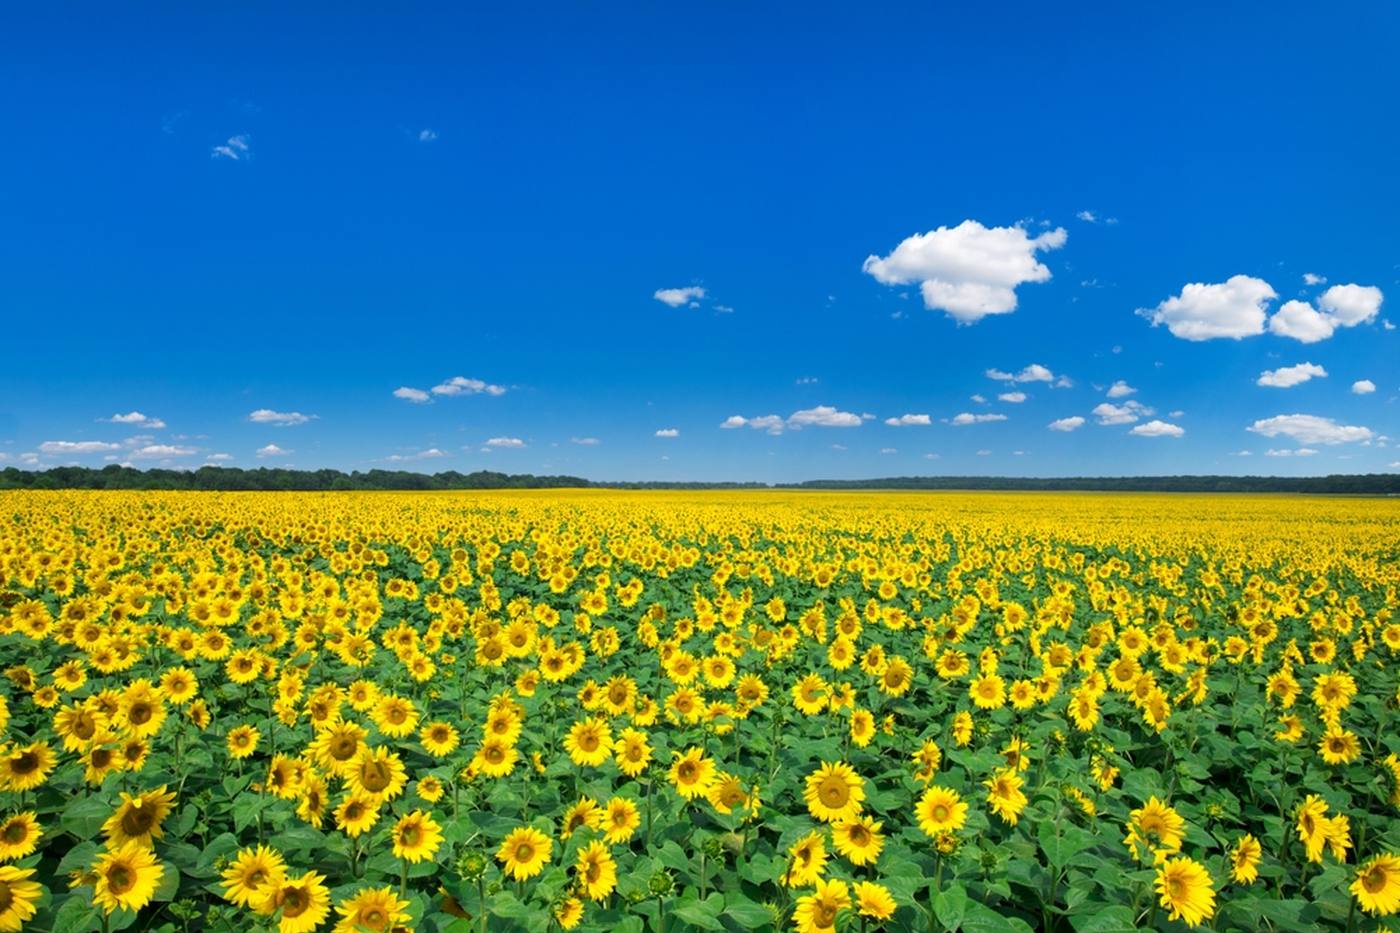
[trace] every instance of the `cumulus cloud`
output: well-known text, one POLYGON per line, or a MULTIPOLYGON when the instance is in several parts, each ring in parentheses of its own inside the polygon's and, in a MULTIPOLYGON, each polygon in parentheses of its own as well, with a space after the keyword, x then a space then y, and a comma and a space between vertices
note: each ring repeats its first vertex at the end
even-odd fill
POLYGON ((1098 217, 1093 211, 1087 210, 1081 210, 1076 215, 1077 219, 1085 222, 1092 223, 1098 222, 1098 217))
POLYGON ((256 450, 256 456, 260 457, 279 456, 287 455, 293 453, 293 451, 281 448, 275 444, 269 444, 256 450))
POLYGON ((1326 370, 1321 366, 1307 362, 1262 372, 1256 381, 1258 385, 1267 387, 1288 388, 1308 381, 1315 377, 1322 378, 1327 376, 1326 370))
POLYGON ((1277 335, 1294 339, 1304 343, 1314 343, 1330 338, 1335 331, 1335 323, 1327 316, 1319 312, 1306 302, 1297 300, 1289 300, 1269 320, 1269 331, 1277 335))
POLYGON ((861 416, 853 413, 839 410, 831 406, 822 405, 813 408, 800 410, 789 416, 787 423, 789 427, 800 428, 808 426, 829 427, 858 427, 862 422, 861 416))
POLYGON ((1135 422, 1154 413, 1153 409, 1135 400, 1130 399, 1120 405, 1105 402, 1098 405, 1091 412, 1098 420, 1099 424, 1104 426, 1127 424, 1135 422))
POLYGON ((909 426, 926 426, 931 424, 931 417, 927 414, 905 414, 898 417, 892 417, 885 419, 885 424, 896 427, 909 426))
POLYGON ((661 438, 674 438, 679 436, 679 430, 675 428, 665 428, 663 429, 659 429, 654 432, 654 436, 661 438))
POLYGON ((1107 392, 1107 398, 1120 398, 1129 396, 1134 394, 1138 391, 1123 380, 1116 380, 1107 392))
POLYGON ((1304 445, 1328 445, 1371 440, 1375 435, 1371 430, 1363 426, 1341 425, 1331 418, 1304 414, 1289 414, 1254 421, 1246 430, 1268 437, 1287 436, 1304 445))
POLYGON ((1303 447, 1294 449, 1270 449, 1266 451, 1266 456, 1275 457, 1303 457, 1315 455, 1319 451, 1311 448, 1303 447))
POLYGON ((1273 333, 1308 343, 1319 342, 1332 336, 1336 329, 1369 323, 1377 318, 1384 296, 1379 287, 1343 284, 1330 287, 1317 298, 1317 308, 1307 302, 1295 300, 1287 302, 1269 319, 1269 330, 1273 333))
POLYGON ((601 444, 600 438, 592 437, 572 437, 569 441, 573 444, 581 446, 597 446, 601 444))
POLYGON ((1133 435, 1151 437, 1179 437, 1184 435, 1185 430, 1177 425, 1159 420, 1153 420, 1131 428, 1129 433, 1133 435))
POLYGON ((1073 381, 1064 375, 1056 376, 1049 368, 1037 363, 1032 363, 1023 368, 1019 373, 1013 373, 994 368, 986 370, 985 374, 988 378, 998 381, 1025 383, 1043 382, 1050 384, 1052 388, 1065 388, 1073 386, 1073 381))
POLYGON ((1311 286, 1315 286, 1321 284, 1325 284, 1327 280, 1326 276, 1320 275, 1308 272, 1303 274, 1302 278, 1306 285, 1311 286))
POLYGON ((259 409, 252 412, 248 415, 248 421, 259 424, 266 424, 276 427, 282 427, 302 425, 316 418, 316 415, 306 415, 299 412, 280 412, 269 409, 259 409))
POLYGON ((246 134, 241 134, 230 137, 224 144, 211 147, 211 158, 218 159, 226 159, 234 161, 241 161, 251 158, 250 140, 246 134))
POLYGON ((869 255, 861 269, 886 286, 919 283, 925 307, 944 311, 960 323, 971 324, 988 315, 1010 313, 1017 308, 1016 288, 1022 284, 1048 281, 1052 276, 1049 268, 1037 260, 1036 253, 1061 248, 1068 238, 1062 227, 1032 237, 1022 226, 988 228, 970 218, 953 228, 943 227, 906 238, 887 256, 869 255))
POLYGON ((419 404, 429 402, 430 398, 429 393, 423 390, 406 386, 401 386, 392 393, 394 397, 419 404))
POLYGON ((108 418, 98 419, 104 422, 117 424, 132 425, 153 430, 166 428, 166 423, 161 419, 146 415, 138 410, 122 414, 115 414, 108 418))
POLYGON ((1000 393, 997 398, 1001 401, 1014 404, 1019 404, 1025 402, 1028 397, 1026 393, 1019 391, 1000 393))
POLYGON ((1376 386, 1374 382, 1368 379, 1362 379, 1354 382, 1351 387, 1351 393, 1359 395, 1370 394, 1376 392, 1376 386))
POLYGON ((198 452, 196 448, 187 446, 164 444, 148 444, 129 452, 129 456, 133 459, 157 459, 192 455, 198 452))
POLYGON ((775 414, 767 415, 748 418, 738 415, 731 416, 721 423, 720 427, 724 429, 733 429, 747 427, 757 430, 763 430, 772 435, 782 434, 787 424, 783 418, 775 414))
POLYGON ((963 412, 946 421, 950 424, 956 426, 962 426, 980 423, 1006 421, 1008 416, 996 413, 978 414, 963 412))
POLYGON ((1173 336, 1190 341, 1201 341, 1218 338, 1238 339, 1263 333, 1268 302, 1278 296, 1271 285, 1261 279, 1243 275, 1235 275, 1222 284, 1193 283, 1185 285, 1179 295, 1166 299, 1152 309, 1139 309, 1137 313, 1146 318, 1155 326, 1165 325, 1173 336))
POLYGON ((706 289, 698 286, 680 288, 669 288, 659 289, 654 292, 653 298, 673 308, 678 308, 684 305, 694 304, 707 295, 706 289))
POLYGON ((1086 419, 1080 416, 1071 416, 1052 421, 1048 426, 1050 430, 1065 432, 1072 432, 1085 424, 1086 419))
POLYGON ((122 445, 97 441, 72 441, 60 440, 58 441, 46 441, 40 444, 38 448, 41 453, 48 455, 83 455, 120 450, 122 445))
POLYGON ((479 379, 455 376, 432 388, 431 392, 435 395, 450 397, 465 395, 486 394, 492 396, 504 395, 507 390, 502 386, 488 383, 479 379))

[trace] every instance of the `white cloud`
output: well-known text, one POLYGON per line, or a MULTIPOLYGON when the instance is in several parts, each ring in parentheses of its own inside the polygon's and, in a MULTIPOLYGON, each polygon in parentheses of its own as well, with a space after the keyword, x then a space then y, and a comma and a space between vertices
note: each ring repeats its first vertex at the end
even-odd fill
POLYGON ((415 461, 429 459, 435 459, 450 456, 445 452, 435 447, 409 454, 394 454, 387 457, 386 459, 391 462, 398 462, 415 461))
POLYGON ((1318 306, 1332 317, 1338 326, 1348 327, 1370 322, 1376 317, 1383 301, 1383 294, 1378 287, 1353 284, 1333 285, 1318 297, 1318 306))
POLYGON ((1116 425, 1133 423, 1144 417, 1153 415, 1155 410, 1135 400, 1130 399, 1120 405, 1105 402, 1098 405, 1091 412, 1098 420, 1099 425, 1116 425))
POLYGON ((1368 379, 1362 379, 1354 382, 1351 387, 1351 393, 1359 395, 1370 394, 1376 392, 1376 386, 1374 382, 1368 379))
POLYGON ((1179 426, 1159 420, 1153 420, 1131 428, 1129 433, 1133 435, 1152 437, 1179 437, 1185 434, 1185 430, 1179 426))
POLYGON ((425 403, 430 401, 430 397, 429 393, 423 390, 406 386, 401 386, 392 393, 394 397, 416 403, 425 403))
POLYGON ((438 133, 430 128, 423 128, 417 135, 417 141, 426 143, 434 141, 438 139, 438 133))
POLYGON ((948 420, 949 425, 962 426, 980 423, 1006 421, 1008 416, 994 413, 978 414, 963 412, 948 420))
POLYGON ((1050 270, 1036 259, 1037 251, 1058 249, 1065 244, 1068 235, 1062 227, 1031 237, 1022 226, 988 228, 970 218, 954 228, 942 227, 906 238, 886 257, 868 256, 861 269, 886 286, 919 283, 926 308, 943 310, 961 323, 974 323, 987 315, 1013 312, 1017 306, 1016 286, 1029 282, 1043 282, 1051 278, 1050 270))
POLYGON ((654 436, 661 438, 674 438, 679 436, 679 430, 674 428, 665 428, 663 429, 659 429, 654 432, 654 436))
POLYGON ((880 454, 895 454, 898 452, 896 448, 888 447, 880 449, 880 454))
POLYGON ((280 448, 279 446, 271 443, 256 450, 256 456, 260 457, 279 456, 287 455, 293 453, 293 451, 280 448))
POLYGON ((690 287, 658 289, 653 293, 653 298, 673 308, 678 308, 684 305, 695 303, 699 299, 706 297, 707 293, 705 288, 697 286, 690 287))
POLYGON ((223 158, 235 161, 240 161, 251 157, 250 142, 249 137, 245 134, 239 134, 229 138, 225 144, 213 146, 211 150, 211 158, 223 158))
POLYGON ((993 452, 989 449, 981 449, 976 451, 976 455, 981 456, 990 456, 993 452))
POLYGON ((1134 394, 1138 391, 1123 380, 1117 380, 1107 391, 1107 398, 1120 398, 1129 396, 1134 394))
POLYGON ((514 437, 491 437, 485 443, 486 447, 491 448, 506 448, 513 449, 524 448, 526 445, 522 439, 514 437))
POLYGON ((714 311, 721 314, 733 314, 735 309, 731 306, 720 304, 716 304, 712 306, 714 311))
POLYGON ((120 450, 122 445, 97 441, 45 441, 39 445, 39 451, 44 454, 51 455, 82 455, 120 450))
POLYGON ((572 437, 569 441, 573 444, 581 446, 597 446, 601 444, 600 439, 593 437, 572 437))
POLYGON ((926 426, 931 424, 931 419, 929 415, 925 414, 905 414, 898 417, 893 417, 885 419, 885 424, 891 426, 899 427, 906 426, 926 426))
POLYGON ((1251 450, 1240 450, 1231 454, 1231 456, 1244 457, 1248 457, 1253 455, 1251 450))
POLYGON ((1011 373, 994 368, 986 370, 985 374, 988 378, 999 381, 1024 383, 1041 382, 1049 383, 1054 387, 1069 387, 1073 385, 1072 381, 1064 376, 1057 377, 1049 368, 1037 363, 1032 363, 1023 368, 1019 373, 1011 373))
POLYGON ((456 376, 438 385, 434 386, 431 391, 434 395, 453 397, 463 395, 486 394, 494 397, 505 394, 506 390, 503 386, 488 383, 479 379, 456 376))
POLYGON ((198 452, 196 448, 186 446, 163 444, 152 444, 143 446, 130 452, 129 456, 133 459, 154 459, 194 455, 198 452))
POLYGON ((970 400, 975 402, 979 404, 984 404, 988 401, 984 396, 980 394, 974 394, 970 396, 970 400))
POLYGON ((1166 299, 1153 309, 1139 309, 1137 313, 1151 321, 1154 326, 1165 324, 1173 336, 1192 341, 1201 341, 1218 338, 1240 338, 1263 333, 1267 303, 1277 296, 1271 285, 1261 279, 1243 275, 1235 275, 1222 284, 1193 283, 1185 285, 1179 295, 1166 299))
POLYGON ((1318 312, 1307 301, 1291 300, 1283 304, 1280 308, 1269 320, 1268 326, 1270 332, 1280 336, 1288 337, 1304 343, 1314 343, 1330 338, 1335 330, 1335 324, 1329 317, 1318 312))
POLYGON ((862 422, 861 416, 853 413, 838 410, 831 406, 824 405, 795 412, 787 419, 787 426, 800 429, 807 426, 830 427, 858 427, 862 422))
POLYGON ((104 422, 117 424, 132 425, 153 430, 166 428, 166 423, 161 419, 145 415, 138 410, 123 414, 115 414, 108 418, 98 419, 104 422))
POLYGON ((233 460, 234 458, 232 454, 221 452, 213 453, 206 456, 206 462, 215 463, 227 462, 233 460))
POLYGON ((730 416, 719 426, 724 429, 731 429, 747 427, 757 430, 764 430, 771 435, 777 435, 782 434, 786 426, 785 419, 775 414, 749 418, 738 415, 730 416))
POLYGON ((1306 362, 1291 366, 1262 372, 1257 380, 1257 385, 1269 387, 1286 388, 1306 382, 1315 377, 1322 378, 1327 376, 1326 370, 1321 366, 1306 362))
POLYGON ((1081 210, 1076 215, 1077 219, 1090 223, 1094 223, 1098 222, 1098 218, 1094 212, 1087 210, 1081 210))
POLYGON ((1264 455, 1272 457, 1302 457, 1315 455, 1319 452, 1315 449, 1303 447, 1295 449, 1268 449, 1264 455))
POLYGON ((1267 419, 1256 420, 1247 430, 1269 437, 1282 435, 1290 437, 1301 444, 1316 444, 1329 445, 1368 440, 1374 438, 1374 432, 1363 426, 1339 425, 1331 418, 1302 414, 1277 415, 1267 419))
POLYGON ((1327 280, 1326 276, 1320 275, 1308 272, 1303 274, 1302 278, 1306 285, 1311 286, 1315 286, 1321 284, 1325 284, 1327 280))
POLYGON ((1019 391, 999 393, 998 399, 1004 402, 1015 404, 1023 403, 1028 397, 1026 393, 1019 391))
POLYGON ((280 412, 269 409, 259 409, 252 412, 247 416, 250 422, 261 424, 267 424, 277 427, 295 426, 304 424, 318 417, 314 415, 305 415, 299 412, 280 412))
POLYGON ((1086 419, 1080 416, 1071 416, 1052 421, 1048 426, 1051 430, 1063 432, 1070 432, 1075 430, 1085 424, 1086 419))

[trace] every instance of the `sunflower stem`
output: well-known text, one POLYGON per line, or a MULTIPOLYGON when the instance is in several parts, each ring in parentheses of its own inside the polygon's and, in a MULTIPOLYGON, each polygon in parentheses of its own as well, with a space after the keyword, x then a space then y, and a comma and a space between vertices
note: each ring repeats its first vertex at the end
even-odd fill
POLYGON ((408 863, 407 859, 401 859, 400 884, 399 895, 401 899, 406 899, 406 893, 408 874, 408 863))

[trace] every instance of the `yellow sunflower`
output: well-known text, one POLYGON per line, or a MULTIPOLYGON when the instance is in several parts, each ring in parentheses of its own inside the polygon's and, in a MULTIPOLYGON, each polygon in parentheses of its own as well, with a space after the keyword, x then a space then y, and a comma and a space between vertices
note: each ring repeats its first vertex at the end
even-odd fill
POLYGON ((1167 861, 1158 868, 1155 879, 1155 887, 1160 897, 1161 907, 1169 909, 1169 920, 1181 919, 1193 927, 1214 914, 1215 896, 1212 880, 1205 867, 1190 858, 1178 857, 1167 861))
POLYGON ((1364 911, 1379 916, 1389 916, 1400 910, 1400 856, 1392 854, 1381 854, 1358 866, 1350 891, 1364 911))
POLYGON ((526 880, 540 873, 551 859, 552 845, 550 838, 532 827, 522 827, 514 830, 504 838, 495 856, 503 865, 503 871, 518 881, 526 880))
POLYGON ((26 857, 35 850, 42 835, 42 830, 33 812, 21 812, 10 817, 0 824, 0 861, 11 861, 26 857))
POLYGON ((442 840, 441 826, 434 820, 430 814, 420 810, 416 810, 399 818, 392 830, 392 846, 394 856, 415 863, 431 859, 441 844, 442 840))
POLYGON ((916 805, 916 814, 921 830, 931 838, 960 829, 966 821, 968 806, 956 791, 937 785, 931 785, 925 791, 916 805))
POLYGON ((806 777, 804 797, 809 811, 813 817, 826 823, 853 819, 859 815, 865 796, 863 781, 848 764, 843 762, 831 763, 822 762, 821 767, 806 777))
POLYGON ((149 849, 153 844, 153 840, 163 837, 162 823, 174 808, 176 794, 166 791, 166 784, 136 796, 121 792, 122 803, 102 826, 110 847, 120 847, 129 842, 135 842, 149 849))
POLYGON ((164 868, 152 851, 139 842, 130 842, 116 849, 111 849, 99 855, 92 869, 94 880, 94 900, 108 915, 119 908, 136 912, 150 902, 163 876, 164 868))
POLYGON ((19 931, 27 921, 38 912, 35 903, 43 894, 44 890, 39 884, 30 880, 35 870, 18 868, 8 865, 0 865, 0 931, 19 931))
POLYGON ((335 907, 340 916, 334 928, 335 933, 387 933, 401 926, 407 926, 410 917, 407 911, 408 902, 399 900, 389 887, 363 889, 335 907))
POLYGON ((575 875, 580 892, 591 900, 598 901, 605 899, 615 888, 617 880, 616 864, 606 845, 596 839, 580 850, 575 867, 575 875))

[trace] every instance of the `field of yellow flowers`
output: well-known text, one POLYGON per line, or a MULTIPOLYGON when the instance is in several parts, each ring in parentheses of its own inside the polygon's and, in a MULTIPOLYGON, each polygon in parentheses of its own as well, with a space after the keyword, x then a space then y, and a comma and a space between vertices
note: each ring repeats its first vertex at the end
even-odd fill
POLYGON ((1141 929, 1289 930, 1395 929, 1400 903, 1400 618, 1400 502, 1362 499, 1036 494, 633 493, 584 491, 469 494, 0 492, 0 931, 214 931, 739 930, 1052 930, 1103 933, 1141 929))

